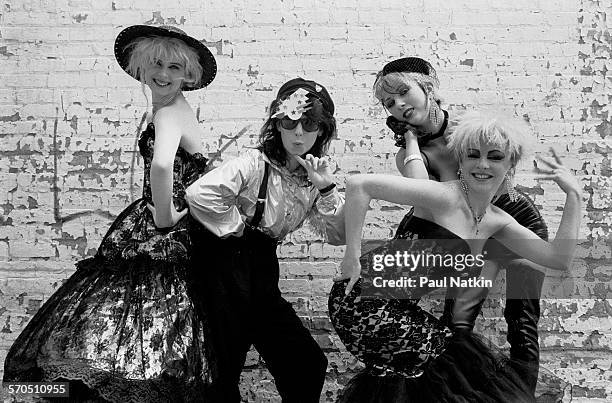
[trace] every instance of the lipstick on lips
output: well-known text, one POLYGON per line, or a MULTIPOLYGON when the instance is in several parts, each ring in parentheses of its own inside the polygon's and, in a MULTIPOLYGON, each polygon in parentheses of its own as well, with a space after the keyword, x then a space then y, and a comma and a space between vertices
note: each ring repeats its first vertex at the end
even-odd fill
POLYGON ((494 176, 486 173, 472 173, 472 176, 477 179, 480 180, 485 180, 490 179, 494 176))
POLYGON ((403 118, 408 121, 411 116, 414 109, 415 108, 408 108, 403 114, 403 118))

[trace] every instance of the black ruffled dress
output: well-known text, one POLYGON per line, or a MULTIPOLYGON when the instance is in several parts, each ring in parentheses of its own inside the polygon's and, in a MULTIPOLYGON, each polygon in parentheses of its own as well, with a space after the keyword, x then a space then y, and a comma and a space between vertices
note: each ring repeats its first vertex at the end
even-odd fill
MULTIPOLYGON (((438 319, 418 305, 420 297, 435 287, 405 288, 392 298, 366 298, 361 295, 362 290, 371 287, 372 254, 394 254, 398 240, 393 240, 363 255, 360 261, 365 274, 347 297, 344 292, 347 281, 334 284, 329 299, 329 310, 331 321, 347 350, 366 365, 365 369, 352 378, 341 393, 338 401, 350 403, 435 402, 532 402, 536 400, 522 374, 522 368, 503 354, 485 338, 471 331, 486 295, 486 288, 480 292, 471 290, 472 299, 448 300, 444 317, 438 319)), ((470 253, 469 244, 453 233, 433 222, 413 216, 405 225, 403 235, 407 242, 429 239, 429 253, 452 255, 470 253)), ((430 265, 423 265, 412 271, 402 270, 402 275, 417 278, 421 276, 440 279, 454 275, 452 271, 430 265)), ((476 266, 462 271, 465 277, 478 278, 480 270, 476 266)), ((558 396, 561 385, 554 392, 549 389, 550 396, 558 396)))
MULTIPOLYGON (((70 399, 74 401, 89 399, 122 402, 142 402, 205 401, 211 376, 211 363, 205 319, 195 310, 197 290, 189 290, 191 245, 190 228, 193 223, 188 215, 170 229, 158 230, 146 203, 152 203, 151 187, 149 178, 156 130, 151 122, 139 138, 139 148, 145 164, 143 197, 126 208, 112 224, 94 257, 78 262, 76 272, 45 302, 13 344, 5 360, 4 381, 40 381, 71 380, 70 399)), ((173 198, 177 211, 188 207, 184 199, 185 189, 205 172, 207 159, 200 154, 190 154, 179 147, 174 161, 173 198)))

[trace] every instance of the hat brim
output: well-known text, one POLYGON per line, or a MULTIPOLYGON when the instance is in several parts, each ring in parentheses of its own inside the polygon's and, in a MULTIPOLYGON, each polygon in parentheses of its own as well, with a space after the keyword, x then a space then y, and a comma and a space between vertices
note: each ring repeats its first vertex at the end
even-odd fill
POLYGON ((169 30, 159 26, 135 25, 126 28, 119 33, 115 41, 114 50, 115 57, 120 67, 138 81, 140 77, 136 77, 127 71, 130 52, 126 50, 126 46, 136 38, 156 35, 158 36, 176 38, 182 40, 188 46, 194 50, 198 56, 200 64, 203 70, 201 79, 196 86, 183 85, 182 91, 188 91, 200 89, 209 85, 215 77, 217 72, 217 66, 216 61, 211 51, 201 42, 194 38, 182 33, 169 30))

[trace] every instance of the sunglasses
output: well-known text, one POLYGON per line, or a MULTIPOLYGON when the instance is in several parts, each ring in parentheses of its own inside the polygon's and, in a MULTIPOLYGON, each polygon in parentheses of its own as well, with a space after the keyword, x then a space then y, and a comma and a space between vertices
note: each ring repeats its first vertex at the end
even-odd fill
POLYGON ((319 121, 314 120, 308 117, 303 117, 298 120, 293 120, 288 117, 284 117, 279 121, 282 127, 287 130, 292 130, 296 128, 298 124, 298 122, 302 124, 302 129, 305 131, 312 132, 317 131, 320 127, 319 121))

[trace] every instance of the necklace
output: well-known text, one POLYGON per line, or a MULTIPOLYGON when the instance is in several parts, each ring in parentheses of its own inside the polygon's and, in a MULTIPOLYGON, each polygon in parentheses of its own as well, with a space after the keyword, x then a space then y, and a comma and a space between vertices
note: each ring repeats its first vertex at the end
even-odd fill
POLYGON ((486 208, 485 210, 481 215, 477 215, 474 210, 470 202, 469 198, 468 189, 467 185, 464 180, 460 176, 460 182, 461 188, 463 192, 469 209, 472 215, 472 216, 476 230, 475 234, 477 235, 479 234, 479 230, 478 225, 480 224, 484 217, 486 213, 486 208))

